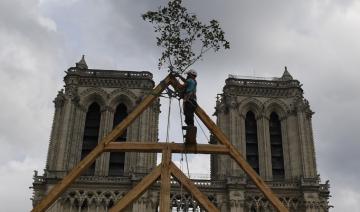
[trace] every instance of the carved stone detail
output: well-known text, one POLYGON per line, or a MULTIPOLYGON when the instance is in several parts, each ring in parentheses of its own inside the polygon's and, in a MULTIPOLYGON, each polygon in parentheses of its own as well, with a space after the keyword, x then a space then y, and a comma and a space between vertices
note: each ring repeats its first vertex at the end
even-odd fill
POLYGON ((58 93, 56 97, 53 102, 54 102, 56 108, 59 108, 63 106, 66 99, 65 96, 64 91, 62 88, 58 93))

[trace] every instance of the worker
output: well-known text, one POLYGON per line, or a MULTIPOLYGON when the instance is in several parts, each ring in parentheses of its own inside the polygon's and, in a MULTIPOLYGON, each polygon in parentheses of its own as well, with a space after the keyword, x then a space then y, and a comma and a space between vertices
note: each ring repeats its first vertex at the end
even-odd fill
POLYGON ((196 81, 197 73, 195 70, 191 69, 187 72, 187 77, 184 86, 183 100, 183 104, 185 120, 187 127, 193 127, 194 125, 194 113, 197 106, 196 97, 196 91, 197 83, 196 81))

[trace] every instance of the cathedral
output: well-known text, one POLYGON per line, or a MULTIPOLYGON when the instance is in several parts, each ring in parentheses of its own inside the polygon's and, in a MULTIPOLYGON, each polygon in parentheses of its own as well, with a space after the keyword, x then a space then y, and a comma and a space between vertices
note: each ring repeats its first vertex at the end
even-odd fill
MULTIPOLYGON (((273 78, 249 78, 230 75, 225 81, 222 94, 218 94, 216 103, 214 102, 217 124, 227 136, 232 144, 241 152, 251 166, 265 181, 290 211, 309 212, 325 212, 329 210, 329 183, 321 184, 317 169, 311 120, 313 114, 308 102, 303 95, 302 85, 285 69, 281 77, 273 78)), ((64 88, 59 91, 54 101, 55 109, 44 175, 33 174, 33 205, 37 204, 41 198, 97 145, 99 141, 127 116, 145 96, 150 95, 155 84, 151 72, 145 72, 89 69, 83 57, 75 66, 68 69, 64 78, 64 88)), ((156 166, 156 153, 118 152, 106 152, 101 155, 57 200, 47 211, 51 212, 70 211, 98 212, 107 211, 147 174, 156 166)), ((260 212, 275 211, 273 207, 241 169, 229 156, 216 154, 210 156, 210 179, 192 179, 195 184, 221 212, 260 212)), ((115 142, 158 142, 160 99, 145 110, 115 142)), ((171 181, 171 211, 204 211, 188 192, 177 181, 171 181)), ((125 210, 129 212, 158 211, 160 183, 155 183, 136 201, 125 210)), ((216 145, 217 141, 213 136, 209 142, 216 145)))

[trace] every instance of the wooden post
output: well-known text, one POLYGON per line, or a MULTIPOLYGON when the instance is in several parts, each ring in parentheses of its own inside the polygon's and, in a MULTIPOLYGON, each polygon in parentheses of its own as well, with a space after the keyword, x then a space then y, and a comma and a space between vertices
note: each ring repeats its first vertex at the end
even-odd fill
POLYGON ((193 194, 195 198, 199 203, 206 211, 213 212, 220 212, 219 209, 214 206, 210 201, 207 196, 202 193, 194 184, 191 180, 187 178, 179 168, 172 162, 171 161, 170 168, 171 174, 191 193, 193 194))
POLYGON ((161 173, 161 165, 158 165, 152 172, 146 176, 134 187, 121 199, 117 202, 115 206, 114 206, 108 211, 111 212, 119 212, 124 210, 139 197, 151 186, 151 184, 159 178, 161 173))
POLYGON ((104 150, 104 146, 113 141, 122 134, 129 125, 146 109, 147 109, 154 100, 157 99, 161 92, 169 85, 170 81, 171 75, 168 75, 162 82, 153 89, 152 94, 146 97, 120 124, 119 123, 116 127, 111 133, 104 137, 98 145, 76 166, 57 184, 53 187, 45 197, 35 207, 32 211, 35 212, 41 212, 45 211, 49 206, 55 202, 57 198, 61 195, 76 178, 81 175, 82 172, 86 170, 104 150))
POLYGON ((170 212, 170 206, 171 208, 170 201, 170 191, 171 187, 170 180, 170 174, 169 167, 171 160, 171 151, 168 146, 163 150, 162 156, 161 173, 161 179, 160 198, 160 212, 170 212))

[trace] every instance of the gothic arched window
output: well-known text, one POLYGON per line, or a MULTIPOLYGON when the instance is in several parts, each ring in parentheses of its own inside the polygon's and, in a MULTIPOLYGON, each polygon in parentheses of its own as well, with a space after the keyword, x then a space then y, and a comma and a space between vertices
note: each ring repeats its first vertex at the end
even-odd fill
MULTIPOLYGON (((87 112, 86 117, 84 132, 82 148, 81 155, 81 159, 82 159, 88 154, 97 146, 98 142, 99 133, 100 121, 101 114, 100 111, 100 106, 96 103, 92 103, 89 107, 87 112)), ((95 171, 95 161, 84 173, 84 175, 94 175, 95 171)))
POLYGON ((281 123, 278 116, 274 111, 270 116, 269 128, 270 132, 271 155, 273 179, 284 179, 284 174, 285 176, 284 169, 284 162, 283 153, 282 140, 281 123))
MULTIPOLYGON (((119 176, 123 175, 124 171, 125 157, 125 153, 121 152, 111 152, 110 154, 109 167, 109 176, 119 176)), ((113 128, 114 128, 124 119, 125 119, 128 114, 127 111, 127 107, 123 104, 122 103, 117 106, 114 116, 113 124, 113 128)), ((122 135, 117 138, 116 142, 122 142, 126 141, 127 136, 127 132, 125 129, 125 131, 122 135)))
POLYGON ((246 159, 253 169, 258 173, 259 173, 259 164, 258 147, 257 126, 255 116, 253 112, 249 111, 246 115, 245 123, 245 127, 246 147, 246 159))

